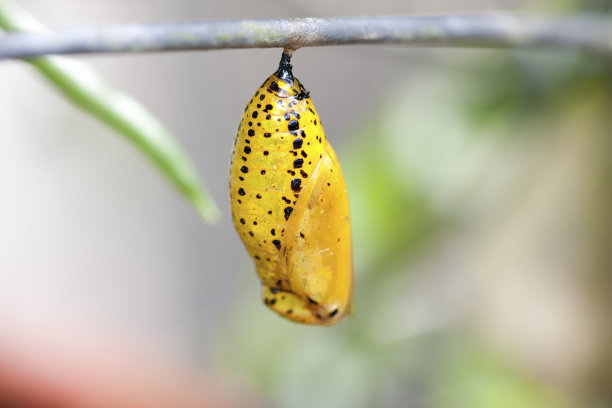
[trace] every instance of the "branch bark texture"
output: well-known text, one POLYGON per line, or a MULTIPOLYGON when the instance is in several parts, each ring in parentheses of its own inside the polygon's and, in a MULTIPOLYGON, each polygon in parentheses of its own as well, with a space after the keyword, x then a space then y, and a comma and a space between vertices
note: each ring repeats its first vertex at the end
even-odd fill
POLYGON ((38 33, 11 33, 0 37, 0 59, 23 58, 54 54, 112 53, 243 48, 268 48, 275 47, 293 49, 312 46, 359 44, 394 44, 428 46, 511 48, 556 48, 577 50, 612 57, 612 18, 590 15, 555 17, 493 13, 471 15, 434 16, 349 17, 345 18, 310 18, 263 20, 218 21, 168 24, 133 24, 94 28, 78 28, 38 33))

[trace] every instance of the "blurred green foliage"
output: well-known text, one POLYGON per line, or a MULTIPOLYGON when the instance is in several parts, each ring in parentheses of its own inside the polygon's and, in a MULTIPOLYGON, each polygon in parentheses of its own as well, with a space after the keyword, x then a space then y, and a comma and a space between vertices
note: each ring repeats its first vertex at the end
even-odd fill
MULTIPOLYGON (((62 94, 76 106, 102 122, 110 128, 133 143, 189 201, 206 222, 215 222, 219 216, 219 211, 203 184, 196 169, 180 146, 154 115, 149 112, 142 104, 124 93, 109 86, 90 68, 84 63, 60 57, 40 57, 26 60, 32 65, 62 94)), ((0 28, 6 31, 38 31, 43 29, 42 25, 12 0, 0 0, 0 28)))

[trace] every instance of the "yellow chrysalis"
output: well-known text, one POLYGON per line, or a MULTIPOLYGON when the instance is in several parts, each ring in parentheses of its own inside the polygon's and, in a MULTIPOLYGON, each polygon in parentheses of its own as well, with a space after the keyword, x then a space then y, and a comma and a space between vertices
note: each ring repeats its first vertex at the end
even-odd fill
POLYGON ((292 73, 289 53, 283 53, 278 70, 266 80, 246 106, 235 137, 230 168, 230 193, 233 222, 248 252, 253 259, 263 286, 262 295, 265 304, 280 315, 297 322, 322 325, 333 325, 350 313, 352 305, 353 275, 349 205, 345 182, 336 155, 326 138, 317 113, 307 91, 292 73))

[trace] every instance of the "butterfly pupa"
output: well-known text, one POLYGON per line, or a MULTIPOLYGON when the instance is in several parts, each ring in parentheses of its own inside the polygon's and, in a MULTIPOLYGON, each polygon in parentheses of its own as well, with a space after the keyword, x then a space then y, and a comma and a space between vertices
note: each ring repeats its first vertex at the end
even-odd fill
POLYGON ((337 323, 351 313, 353 289, 353 271, 349 204, 345 181, 337 158, 325 135, 318 115, 309 95, 298 79, 293 76, 289 53, 283 53, 278 70, 265 81, 247 104, 239 124, 232 153, 230 169, 230 194, 233 222, 247 251, 254 261, 258 275, 262 283, 262 295, 264 303, 278 314, 296 322, 319 325, 329 325, 337 323))

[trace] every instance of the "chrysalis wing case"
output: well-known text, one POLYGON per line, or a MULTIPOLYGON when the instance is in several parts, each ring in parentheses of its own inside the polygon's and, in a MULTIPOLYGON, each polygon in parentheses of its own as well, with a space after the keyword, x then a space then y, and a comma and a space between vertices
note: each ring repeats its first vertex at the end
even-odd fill
POLYGON ((297 79, 293 77, 289 54, 283 53, 278 70, 266 80, 246 106, 235 137, 230 169, 230 196, 234 224, 248 252, 253 259, 262 284, 263 301, 270 309, 293 321, 310 324, 330 325, 338 322, 350 312, 352 307, 353 275, 349 206, 345 181, 335 153, 326 138, 317 113, 308 93, 297 79))

